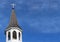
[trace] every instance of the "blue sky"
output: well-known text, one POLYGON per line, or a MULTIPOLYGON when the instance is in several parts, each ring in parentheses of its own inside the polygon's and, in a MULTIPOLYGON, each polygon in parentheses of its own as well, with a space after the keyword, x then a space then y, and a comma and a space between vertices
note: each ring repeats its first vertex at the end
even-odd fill
POLYGON ((5 36, 4 31, 7 26, 8 26, 11 14, 12 8, 10 4, 13 3, 17 4, 16 5, 15 7, 16 15, 19 25, 22 27, 23 33, 23 42, 60 42, 60 0, 0 0, 0 42, 5 42, 5 36))

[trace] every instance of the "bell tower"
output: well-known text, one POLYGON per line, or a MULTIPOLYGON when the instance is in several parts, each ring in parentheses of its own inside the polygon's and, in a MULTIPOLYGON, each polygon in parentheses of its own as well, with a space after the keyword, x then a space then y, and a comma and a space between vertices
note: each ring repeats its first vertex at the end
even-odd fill
POLYGON ((22 30, 20 26, 18 24, 16 17, 14 8, 14 4, 11 5, 13 5, 12 10, 10 21, 8 26, 5 30, 6 40, 6 42, 22 42, 22 30))

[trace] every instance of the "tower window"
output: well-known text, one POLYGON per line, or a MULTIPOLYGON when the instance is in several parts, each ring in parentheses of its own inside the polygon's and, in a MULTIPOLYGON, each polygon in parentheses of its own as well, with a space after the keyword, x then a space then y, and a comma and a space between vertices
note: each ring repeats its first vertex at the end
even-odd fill
POLYGON ((13 39, 17 39, 17 35, 16 31, 13 31, 13 39))
POLYGON ((11 35, 9 31, 8 33, 8 40, 12 39, 11 38, 11 35))
POLYGON ((19 41, 20 39, 20 31, 19 33, 19 41))

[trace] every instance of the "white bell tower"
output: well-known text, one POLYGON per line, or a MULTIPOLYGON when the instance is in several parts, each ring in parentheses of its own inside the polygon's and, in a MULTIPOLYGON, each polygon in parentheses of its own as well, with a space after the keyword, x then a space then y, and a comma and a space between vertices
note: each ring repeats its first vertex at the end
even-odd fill
POLYGON ((5 31, 6 38, 6 42, 22 42, 22 30, 20 26, 18 24, 15 14, 14 8, 14 4, 11 5, 13 5, 11 18, 10 21, 9 25, 8 26, 5 31))

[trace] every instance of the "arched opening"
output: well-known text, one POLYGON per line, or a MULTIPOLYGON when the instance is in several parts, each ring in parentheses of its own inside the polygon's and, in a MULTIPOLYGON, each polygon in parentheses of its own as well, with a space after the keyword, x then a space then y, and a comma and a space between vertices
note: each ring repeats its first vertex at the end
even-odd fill
POLYGON ((17 39, 17 35, 16 31, 13 31, 13 39, 17 39))
POLYGON ((20 39, 20 31, 19 33, 19 41, 20 39))
POLYGON ((8 40, 12 39, 11 38, 11 35, 9 31, 8 33, 8 40))

